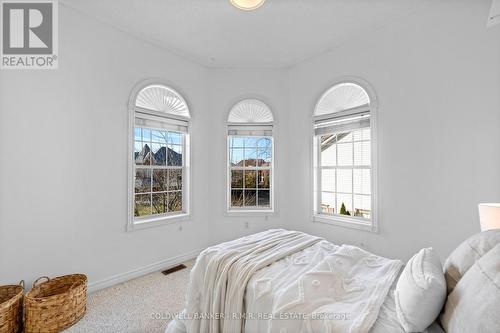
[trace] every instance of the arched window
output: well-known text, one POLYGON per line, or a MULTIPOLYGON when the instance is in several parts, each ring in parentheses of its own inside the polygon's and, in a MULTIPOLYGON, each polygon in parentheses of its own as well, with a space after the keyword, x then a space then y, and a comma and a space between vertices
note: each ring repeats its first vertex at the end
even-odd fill
POLYGON ((130 120, 130 138, 131 148, 129 164, 129 216, 128 229, 132 230, 139 227, 175 221, 188 216, 189 212, 189 128, 190 114, 188 106, 183 97, 173 89, 163 84, 146 82, 138 85, 132 93, 129 104, 130 120))
POLYGON ((374 151, 376 147, 374 143, 376 124, 376 103, 374 94, 365 89, 368 85, 358 80, 348 80, 334 85, 323 94, 317 103, 314 112, 314 220, 354 227, 362 229, 375 230, 376 184, 374 175, 375 165, 374 151))
POLYGON ((228 171, 227 202, 228 212, 274 212, 274 205, 273 171, 274 151, 273 126, 274 120, 273 115, 269 107, 261 101, 254 99, 246 99, 239 102, 232 107, 228 117, 228 171))

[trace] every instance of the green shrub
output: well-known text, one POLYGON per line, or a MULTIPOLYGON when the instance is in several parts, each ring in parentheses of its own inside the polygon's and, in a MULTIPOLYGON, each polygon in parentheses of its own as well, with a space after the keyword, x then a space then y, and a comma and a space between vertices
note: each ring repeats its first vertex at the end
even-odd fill
POLYGON ((340 214, 342 215, 346 215, 350 216, 351 214, 347 210, 344 203, 342 203, 340 210, 340 214))

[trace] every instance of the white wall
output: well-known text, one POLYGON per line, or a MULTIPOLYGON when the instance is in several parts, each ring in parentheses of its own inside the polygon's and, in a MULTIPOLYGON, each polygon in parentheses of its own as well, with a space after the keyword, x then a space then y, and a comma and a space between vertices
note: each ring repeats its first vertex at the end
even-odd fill
POLYGON ((226 155, 226 118, 231 106, 241 98, 256 97, 268 103, 276 117, 276 187, 281 190, 285 187, 286 162, 288 75, 284 70, 227 69, 210 70, 177 57, 167 51, 135 38, 65 6, 60 6, 60 63, 58 71, 2 71, 0 79, 0 148, 2 159, 0 174, 0 282, 14 282, 22 278, 29 282, 41 275, 53 276, 73 272, 87 273, 91 283, 105 281, 98 286, 107 285, 109 278, 201 249, 211 244, 280 225, 286 210, 285 196, 278 194, 276 204, 277 214, 267 217, 229 216, 225 213, 226 155), (126 233, 127 173, 127 104, 130 91, 137 82, 150 77, 158 77, 170 82, 188 100, 192 114, 192 220, 182 223, 182 232, 177 224, 126 233))
POLYGON ((202 67, 186 61, 150 44, 130 36, 61 5, 60 10, 60 61, 58 70, 22 71, 1 71, 0 76, 0 232, 0 283, 22 280, 31 281, 42 274, 51 276, 72 272, 85 272, 93 282, 200 249, 208 243, 206 213, 210 205, 206 200, 208 190, 203 183, 209 176, 205 166, 209 161, 208 150, 204 149, 204 124, 210 120, 206 87, 207 71, 202 67), (127 105, 130 91, 137 82, 150 77, 160 77, 171 82, 189 102, 193 118, 192 152, 193 176, 193 218, 184 224, 181 232, 178 224, 126 233, 127 211, 127 105))
POLYGON ((57 275, 77 271, 87 273, 92 283, 197 250, 210 244, 273 227, 293 228, 324 236, 334 242, 360 244, 380 254, 406 259, 420 247, 434 245, 443 257, 461 240, 478 230, 477 202, 500 201, 500 31, 500 27, 485 30, 489 1, 464 3, 439 2, 429 13, 417 13, 394 25, 358 38, 314 59, 288 69, 206 69, 76 12, 64 6, 60 7, 60 68, 53 71, 0 71, 0 284, 23 279, 30 281, 41 275, 57 275), (345 75, 359 75, 373 84, 379 99, 380 234, 375 234, 310 222, 310 115, 317 98, 336 78, 345 75), (171 82, 190 103, 192 113, 193 219, 182 224, 182 232, 177 224, 126 233, 127 175, 127 103, 130 91, 139 80, 158 76, 171 82), (225 214, 226 178, 226 117, 230 107, 244 97, 257 97, 270 105, 276 118, 276 215, 268 217, 235 217, 225 214))
POLYGON ((289 166, 296 182, 289 197, 294 224, 314 234, 321 235, 337 243, 363 244, 367 248, 383 255, 406 259, 423 246, 435 246, 443 259, 462 240, 479 230, 477 203, 482 202, 500 202, 500 28, 485 29, 490 1, 475 1, 445 2, 435 2, 432 12, 419 12, 381 30, 371 32, 316 58, 292 68, 290 74, 290 146, 298 151, 290 156, 289 166), (335 226, 309 222, 310 204, 306 193, 310 193, 310 141, 304 139, 304 133, 310 132, 311 114, 317 99, 335 79, 347 75, 359 76, 370 82, 375 89, 379 102, 379 235, 335 226))

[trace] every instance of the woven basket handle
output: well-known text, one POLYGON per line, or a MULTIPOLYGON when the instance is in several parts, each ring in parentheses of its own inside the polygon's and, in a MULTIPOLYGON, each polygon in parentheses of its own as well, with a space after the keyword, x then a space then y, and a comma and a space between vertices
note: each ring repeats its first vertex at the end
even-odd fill
POLYGON ((22 280, 19 282, 19 286, 21 286, 24 290, 25 288, 25 284, 24 280, 22 280))
POLYGON ((33 287, 35 287, 40 280, 43 279, 47 279, 45 280, 50 281, 50 278, 46 276, 41 276, 43 277, 40 277, 33 282, 33 287))

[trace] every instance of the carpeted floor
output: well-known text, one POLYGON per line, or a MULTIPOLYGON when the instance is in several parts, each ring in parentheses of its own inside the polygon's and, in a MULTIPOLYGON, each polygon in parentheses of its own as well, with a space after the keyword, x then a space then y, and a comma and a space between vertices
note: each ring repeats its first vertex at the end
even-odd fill
POLYGON ((65 331, 65 333, 118 333, 122 332, 133 333, 163 333, 169 321, 168 314, 180 312, 183 308, 186 289, 190 270, 195 262, 190 261, 184 264, 189 268, 164 276, 161 272, 157 272, 105 289, 89 295, 87 313, 79 322, 65 331))

